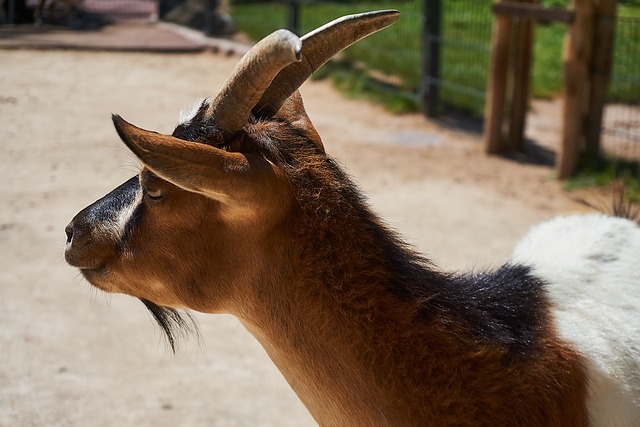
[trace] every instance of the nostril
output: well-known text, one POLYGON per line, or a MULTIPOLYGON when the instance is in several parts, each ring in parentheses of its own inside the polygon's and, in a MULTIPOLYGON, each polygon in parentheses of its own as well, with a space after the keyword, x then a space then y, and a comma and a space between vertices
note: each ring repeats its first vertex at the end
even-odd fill
POLYGON ((69 223, 65 228, 65 232, 67 237, 67 244, 71 243, 71 242, 73 238, 73 223, 69 223))

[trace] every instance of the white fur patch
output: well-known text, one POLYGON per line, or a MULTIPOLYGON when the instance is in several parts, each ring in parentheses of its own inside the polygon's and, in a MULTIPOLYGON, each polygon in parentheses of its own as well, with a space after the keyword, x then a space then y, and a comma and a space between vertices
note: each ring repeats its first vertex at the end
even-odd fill
POLYGON ((640 227, 631 221, 602 215, 578 215, 557 218, 534 227, 518 245, 513 254, 514 261, 533 266, 536 273, 548 282, 548 292, 553 305, 553 312, 561 337, 574 345, 588 360, 587 372, 589 397, 588 402, 591 426, 640 426, 640 227))
POLYGON ((124 207, 120 210, 115 218, 109 221, 100 221, 99 226, 100 232, 107 235, 115 236, 117 241, 121 241, 124 236, 127 225, 136 209, 141 202, 142 198, 142 191, 138 191, 136 197, 132 203, 124 207))
POLYGON ((195 102, 185 109, 180 112, 179 117, 178 125, 187 125, 191 122, 198 112, 203 103, 209 104, 209 99, 201 98, 195 102))

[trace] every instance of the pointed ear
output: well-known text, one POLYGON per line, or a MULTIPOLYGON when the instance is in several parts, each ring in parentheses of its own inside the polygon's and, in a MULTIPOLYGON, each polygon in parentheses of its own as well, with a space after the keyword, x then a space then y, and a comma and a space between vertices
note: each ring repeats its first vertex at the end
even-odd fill
POLYGON ((187 191, 199 193, 227 204, 242 204, 256 199, 257 194, 265 195, 265 186, 275 183, 276 175, 275 167, 264 158, 256 156, 249 157, 243 153, 229 152, 204 144, 186 141, 139 128, 129 123, 117 115, 112 115, 113 121, 120 138, 143 163, 158 176, 187 191))
POLYGON ((298 90, 296 91, 284 101, 281 107, 275 116, 276 117, 281 119, 304 131, 311 141, 312 140, 324 153, 324 147, 320 136, 306 112, 302 98, 298 90))

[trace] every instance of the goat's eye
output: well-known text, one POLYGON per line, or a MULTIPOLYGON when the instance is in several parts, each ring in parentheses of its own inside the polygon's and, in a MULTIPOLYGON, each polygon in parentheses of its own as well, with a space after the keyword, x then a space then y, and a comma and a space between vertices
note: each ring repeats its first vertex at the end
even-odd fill
POLYGON ((165 193, 161 190, 156 189, 146 188, 145 193, 148 198, 152 200, 159 200, 163 198, 164 194, 165 193))

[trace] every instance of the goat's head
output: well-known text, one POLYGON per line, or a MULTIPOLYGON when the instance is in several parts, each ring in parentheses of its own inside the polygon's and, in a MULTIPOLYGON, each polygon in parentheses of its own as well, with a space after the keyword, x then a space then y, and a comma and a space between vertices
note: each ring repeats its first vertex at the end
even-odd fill
POLYGON ((297 89, 316 70, 338 52, 358 40, 394 22, 399 17, 396 11, 382 11, 346 17, 333 22, 300 39, 288 31, 280 30, 262 40, 240 61, 234 73, 215 98, 204 101, 194 115, 178 125, 170 137, 138 128, 114 115, 113 120, 119 136, 143 164, 140 173, 77 214, 66 229, 67 239, 65 256, 68 263, 79 268, 85 278, 95 286, 108 292, 125 293, 141 299, 150 306, 185 307, 207 312, 234 312, 246 292, 262 292, 252 288, 271 269, 280 239, 296 203, 291 175, 296 163, 316 162, 325 155, 322 143, 306 113, 297 89))

